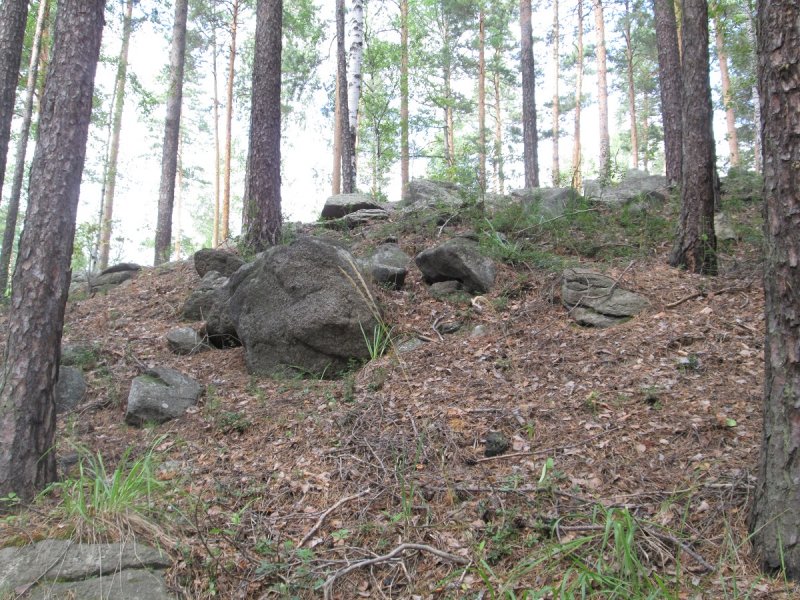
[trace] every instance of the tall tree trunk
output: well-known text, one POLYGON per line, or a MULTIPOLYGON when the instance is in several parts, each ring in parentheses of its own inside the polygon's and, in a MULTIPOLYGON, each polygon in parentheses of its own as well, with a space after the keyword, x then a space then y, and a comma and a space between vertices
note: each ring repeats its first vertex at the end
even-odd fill
POLYGON ((800 8, 794 0, 760 0, 758 4, 758 80, 763 119, 766 257, 764 279, 766 328, 764 409, 762 445, 750 527, 753 546, 765 571, 770 574, 782 573, 791 580, 800 580, 800 512, 797 508, 800 497, 800 350, 800 331, 797 326, 800 297, 800 274, 797 267, 800 244, 800 175, 797 164, 800 154, 797 132, 800 122, 800 70, 797 59, 800 54, 800 34, 796 25, 800 20, 800 8))
POLYGON ((661 108, 664 138, 666 173, 667 180, 670 185, 677 185, 681 180, 682 154, 682 137, 681 108, 682 97, 681 62, 675 12, 673 0, 654 0, 654 9, 659 68, 659 78, 661 101, 661 108))
POLYGON ((554 85, 553 98, 552 151, 552 186, 557 187, 561 184, 560 167, 560 152, 559 148, 560 132, 560 102, 559 91, 560 69, 560 56, 559 52, 560 40, 559 0, 553 0, 553 24, 552 35, 554 70, 553 87, 554 85))
POLYGON ((176 217, 175 230, 174 252, 176 260, 180 260, 182 251, 182 233, 183 191, 183 164, 182 160, 183 152, 183 140, 181 136, 179 139, 179 144, 176 183, 176 200, 175 213, 176 217))
POLYGON ((354 191, 357 174, 357 141, 359 110, 362 82, 362 66, 364 46, 364 17, 363 0, 353 0, 352 9, 350 59, 350 80, 348 86, 349 129, 350 143, 353 152, 350 157, 354 191))
POLYGON ((219 108, 218 85, 218 69, 216 31, 216 27, 213 32, 213 38, 212 42, 213 48, 212 72, 214 89, 213 100, 214 138, 215 155, 214 184, 214 209, 212 239, 212 247, 217 248, 220 242, 221 200, 220 185, 221 181, 221 157, 219 133, 219 108))
POLYGON ((282 0, 258 0, 252 90, 252 101, 248 165, 244 204, 244 239, 248 247, 257 252, 279 243, 281 236, 281 176, 280 172, 281 100, 282 4, 282 0))
POLYGON ((693 273, 717 274, 716 241, 714 230, 715 170, 715 157, 712 124, 713 114, 709 76, 708 25, 708 6, 706 0, 683 0, 683 64, 682 68, 683 96, 682 103, 683 161, 681 188, 681 211, 677 237, 669 261, 669 265, 682 267, 693 273))
POLYGON ((349 113, 347 75, 347 64, 345 46, 345 13, 344 0, 336 0, 337 61, 338 93, 340 108, 340 115, 338 124, 342 142, 342 155, 341 159, 342 179, 342 192, 347 194, 355 192, 355 174, 353 170, 354 160, 354 150, 349 133, 349 113))
POLYGON ((337 195, 341 193, 342 171, 342 159, 341 114, 341 105, 339 89, 340 83, 337 75, 335 87, 335 96, 333 153, 332 182, 332 194, 337 195))
POLYGON ((14 275, 8 321, 4 364, 0 388, 0 497, 13 492, 26 501, 56 477, 55 428, 56 424, 54 389, 58 378, 61 338, 70 277, 70 263, 73 246, 77 208, 92 106, 94 79, 104 19, 105 0, 61 0, 58 5, 53 55, 47 78, 37 144, 31 169, 29 202, 14 275))
POLYGON ((629 4, 629 0, 625 0, 625 20, 624 35, 626 47, 625 54, 626 60, 628 102, 631 133, 630 131, 631 145, 631 149, 633 161, 633 168, 638 170, 639 164, 639 150, 634 81, 633 66, 633 51, 631 27, 631 16, 629 4))
POLYGON ((720 70, 722 94, 722 98, 726 116, 727 138, 730 156, 730 166, 735 168, 740 166, 740 157, 738 139, 731 90, 731 85, 728 66, 728 59, 724 45, 724 38, 719 17, 719 15, 714 16, 715 39, 717 54, 720 70))
POLYGON ((643 168, 645 172, 649 172, 649 127, 650 101, 649 96, 645 94, 643 101, 643 121, 642 134, 643 138, 641 142, 641 147, 643 148, 642 159, 643 168))
POLYGON ((127 77, 128 57, 132 25, 132 18, 133 0, 126 0, 125 14, 123 20, 122 42, 116 77, 113 122, 109 153, 105 176, 105 192, 103 200, 103 213, 101 224, 99 255, 99 268, 102 270, 108 268, 111 236, 113 227, 113 212, 121 131, 127 77))
POLYGON ((0 7, 0 195, 2 193, 12 121, 14 110, 17 85, 19 80, 21 57, 27 20, 29 0, 5 0, 0 7))
POLYGON ((409 33, 408 12, 408 0, 400 0, 401 22, 401 61, 400 84, 400 120, 401 138, 400 142, 401 150, 401 199, 406 197, 410 180, 409 133, 409 54, 408 37, 409 33))
POLYGON ((494 166, 495 186, 498 194, 504 195, 505 183, 503 152, 503 135, 502 122, 500 69, 501 52, 500 48, 495 48, 495 60, 496 68, 493 75, 495 102, 495 128, 494 151, 494 166))
POLYGON ((11 195, 8 206, 2 244, 0 251, 0 296, 5 294, 8 284, 10 261, 17 228, 18 213, 24 176, 25 162, 31 127, 33 110, 33 101, 38 77, 39 55, 42 42, 42 34, 49 11, 49 0, 40 0, 34 36, 32 43, 23 113, 23 121, 17 146, 14 172, 11 195))
POLYGON ((599 171, 600 179, 604 181, 610 177, 611 169, 608 107, 607 64, 604 19, 602 0, 594 0, 594 12, 597 43, 597 60, 599 131, 599 171))
POLYGON ((575 95, 574 125, 573 142, 571 186, 575 189, 581 189, 582 185, 581 162, 581 119, 582 87, 584 70, 583 19, 583 0, 578 0, 577 12, 578 16, 577 31, 577 54, 578 54, 576 67, 577 71, 575 95))
POLYGON ((226 241, 230 234, 231 172, 233 104, 233 92, 235 73, 235 63, 237 48, 237 40, 239 5, 239 0, 233 0, 232 13, 230 28, 230 41, 227 88, 226 93, 226 117, 225 161, 223 172, 223 193, 220 235, 220 241, 226 241))
POLYGON ((479 185, 482 192, 486 191, 487 187, 486 164, 486 97, 485 86, 486 72, 485 49, 485 17, 483 7, 479 12, 479 33, 478 38, 479 48, 478 81, 478 143, 479 165, 479 185))
POLYGON ((521 52, 522 96, 522 114, 524 165, 524 188, 532 188, 539 187, 538 160, 538 144, 537 121, 535 99, 535 71, 531 16, 531 0, 520 0, 521 52))
POLYGON ((188 0, 176 0, 174 21, 170 57, 170 77, 162 158, 162 171, 159 191, 158 214, 155 241, 154 266, 168 261, 171 248, 172 216, 174 205, 175 183, 177 168, 177 158, 181 113, 185 58, 187 18, 188 14, 188 0))

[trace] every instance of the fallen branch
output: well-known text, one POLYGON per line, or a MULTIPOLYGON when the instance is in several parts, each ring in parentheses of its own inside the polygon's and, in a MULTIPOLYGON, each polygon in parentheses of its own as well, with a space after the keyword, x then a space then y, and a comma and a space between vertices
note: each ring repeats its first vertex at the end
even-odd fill
POLYGON ((708 292, 701 290, 683 297, 676 301, 665 305, 665 309, 672 309, 690 300, 700 297, 721 295, 727 293, 733 293, 743 291, 748 291, 752 285, 752 281, 748 281, 744 286, 732 286, 714 291, 708 291, 708 292))
POLYGON ((359 493, 351 496, 349 496, 341 499, 324 512, 322 514, 314 525, 298 543, 297 548, 303 547, 309 540, 319 529, 322 525, 325 519, 334 511, 345 503, 370 493, 370 489, 369 488, 359 493))
POLYGON ((427 552, 446 560, 465 566, 469 565, 471 561, 466 558, 445 552, 431 546, 425 544, 409 543, 402 543, 387 554, 368 559, 357 561, 333 573, 325 582, 323 586, 324 600, 330 600, 331 596, 332 588, 336 580, 355 570, 384 562, 390 561, 406 550, 414 550, 427 552))
POLYGON ((475 463, 526 456, 546 455, 584 445, 598 438, 622 428, 618 426, 609 429, 587 438, 579 442, 563 446, 553 447, 540 450, 507 454, 475 459, 475 463))

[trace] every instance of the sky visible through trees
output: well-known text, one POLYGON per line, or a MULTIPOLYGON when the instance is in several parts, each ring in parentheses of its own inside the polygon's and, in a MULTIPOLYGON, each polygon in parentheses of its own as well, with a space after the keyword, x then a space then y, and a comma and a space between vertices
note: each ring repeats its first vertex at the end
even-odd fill
MULTIPOLYGON (((165 0, 143 0, 136 5, 119 159, 111 260, 151 261, 157 206, 169 44, 173 6, 165 0)), ((436 166, 439 112, 431 104, 437 82, 435 26, 422 30, 424 11, 452 12, 453 58, 452 102, 455 115, 455 153, 467 154, 477 135, 477 20, 470 26, 469 0, 420 0, 410 3, 411 177, 444 176, 461 180, 473 174, 462 165, 436 166)), ((282 144, 283 212, 289 220, 315 221, 330 190, 336 48, 333 3, 309 0, 306 4, 321 28, 312 41, 301 41, 318 55, 319 64, 302 75, 299 96, 285 100, 282 144)), ((184 251, 210 243, 214 200, 214 170, 212 49, 208 19, 200 18, 209 5, 226 5, 222 0, 196 0, 190 9, 190 34, 182 132, 183 194, 181 232, 173 231, 173 240, 185 237, 184 251)), ((374 131, 399 139, 399 7, 392 3, 365 1, 366 35, 358 156, 358 190, 379 192, 388 200, 400 199, 400 148, 381 148, 380 182, 375 177, 374 131)), ((493 68, 500 76, 504 189, 523 187, 519 37, 519 3, 497 0, 486 3, 488 40, 487 107, 487 134, 495 133, 495 97, 493 68)), ((97 224, 107 143, 106 124, 111 107, 121 36, 121 2, 109 4, 97 81, 96 101, 79 212, 79 234, 97 224)), ((233 234, 239 234, 249 122, 249 93, 255 14, 251 1, 241 3, 234 93, 230 226, 233 234)), ((630 2, 634 38, 639 27, 639 48, 634 39, 634 75, 640 104, 650 97, 649 115, 639 114, 639 147, 651 172, 663 171, 655 49, 647 48, 646 29, 653 29, 650 3, 630 2)), ((611 158, 618 172, 632 167, 626 82, 623 2, 603 3, 609 66, 611 158)), ((582 121, 583 178, 596 177, 599 152, 597 66, 593 2, 584 1, 584 37, 586 48, 582 121)), ((560 2, 559 70, 561 171, 567 173, 571 166, 576 2, 560 2)), ((551 3, 533 3, 533 25, 538 131, 552 131, 554 76, 551 3)), ((741 20, 749 8, 717 3, 723 34, 727 34, 729 68, 739 80, 753 63, 741 20)), ((711 45, 711 73, 718 165, 724 169, 729 162, 717 54, 711 45)), ((229 36, 226 22, 216 26, 220 113, 224 115, 229 36)), ((552 136, 539 134, 538 153, 541 182, 551 182, 552 136)), ((752 108, 737 100, 737 120, 751 130, 752 108)), ((498 187, 492 174, 494 138, 487 145, 488 191, 498 187)), ((347 30, 351 30, 351 2, 347 2, 347 30)), ((220 136, 224 142, 225 120, 220 118, 220 136)), ((749 84, 738 82, 738 98, 749 84)), ((11 132, 16 136, 19 125, 16 119, 11 132)), ((753 145, 745 139, 741 144, 744 149, 753 145)), ((5 204, 10 186, 3 189, 5 204)))

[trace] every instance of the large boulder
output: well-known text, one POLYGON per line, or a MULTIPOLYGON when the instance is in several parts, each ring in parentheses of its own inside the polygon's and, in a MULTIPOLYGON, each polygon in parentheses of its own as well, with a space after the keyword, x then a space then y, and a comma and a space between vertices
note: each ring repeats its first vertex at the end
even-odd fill
POLYGON ((414 179, 409 183, 406 194, 400 203, 401 206, 417 209, 457 209, 463 206, 464 202, 457 185, 453 183, 423 179, 414 179))
POLYGON ((207 319, 211 312, 212 308, 219 296, 218 292, 228 281, 227 277, 216 271, 208 271, 201 280, 185 302, 182 311, 182 316, 184 320, 195 321, 207 319))
POLYGON ((384 243, 379 246, 365 259, 360 261, 364 269, 377 284, 394 289, 399 289, 403 286, 411 258, 395 243, 384 243))
POLYGON ((72 410, 81 403, 86 393, 87 387, 85 378, 81 369, 69 366, 65 366, 62 364, 59 368, 59 375, 55 389, 56 413, 65 413, 72 410))
POLYGON ((429 284, 452 280, 460 282, 465 290, 474 294, 485 293, 493 286, 496 275, 496 269, 493 261, 481 253, 479 243, 473 239, 465 237, 456 237, 436 247, 424 251, 418 254, 415 261, 425 280, 429 284))
POLYGON ((189 377, 173 369, 160 367, 156 367, 133 379, 129 394, 125 420, 128 424, 140 426, 148 422, 162 423, 181 416, 190 407, 196 405, 203 391, 203 386, 189 377))
POLYGON ((615 205, 620 205, 645 201, 651 201, 661 203, 667 200, 669 193, 666 177, 659 175, 652 175, 643 171, 632 169, 627 173, 625 178, 618 183, 610 185, 604 185, 598 180, 585 180, 584 185, 584 195, 593 200, 615 205))
POLYGON ((69 540, 48 539, 24 546, 11 546, 0 549, 0 591, 13 592, 12 596, 30 599, 56 599, 79 598, 83 599, 112 598, 116 600, 166 600, 174 597, 168 591, 163 572, 173 563, 164 553, 136 542, 121 544, 92 544, 76 543, 69 540))
POLYGON ((375 203, 370 195, 359 193, 352 193, 350 194, 340 194, 332 196, 327 199, 322 211, 321 215, 323 219, 338 219, 355 212, 365 210, 383 210, 380 204, 375 203))
POLYGON ((245 263, 241 258, 230 252, 225 250, 204 248, 196 252, 193 256, 194 266, 200 277, 205 277, 207 273, 214 271, 226 278, 230 276, 245 263))
POLYGON ((349 367, 353 360, 367 359, 369 355, 363 332, 372 332, 376 324, 375 307, 370 305, 355 266, 355 260, 346 249, 330 241, 312 237, 301 237, 289 245, 270 248, 252 263, 235 274, 223 290, 231 295, 229 300, 215 309, 210 328, 226 322, 232 325, 245 348, 247 366, 251 373, 264 375, 289 373, 299 371, 320 375, 331 375, 349 367))
POLYGON ((564 214, 568 206, 581 196, 574 188, 525 188, 512 191, 512 198, 521 202, 527 207, 534 209, 540 217, 547 219, 560 217, 564 214))
POLYGON ((583 325, 606 327, 622 322, 644 310, 649 304, 645 298, 638 294, 621 288, 616 280, 604 275, 585 269, 574 268, 564 270, 562 281, 562 301, 574 320, 583 325))
POLYGON ((101 271, 100 276, 105 275, 113 273, 126 272, 131 272, 135 273, 141 270, 141 266, 135 263, 122 262, 124 263, 118 263, 107 268, 101 271))
POLYGON ((385 220, 389 218, 389 212, 382 208, 376 208, 372 209, 361 209, 339 218, 323 221, 322 226, 331 229, 352 229, 372 222, 378 220, 385 220))

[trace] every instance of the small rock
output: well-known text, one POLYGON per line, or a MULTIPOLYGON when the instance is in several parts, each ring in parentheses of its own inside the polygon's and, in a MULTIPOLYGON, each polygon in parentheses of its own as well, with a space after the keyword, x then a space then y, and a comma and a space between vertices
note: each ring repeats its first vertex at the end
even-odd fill
POLYGON ((479 324, 474 327, 470 333, 470 337, 475 338, 484 336, 489 333, 488 327, 482 324, 479 324))
POLYGON ((433 283, 452 280, 460 281, 467 293, 485 293, 493 286, 496 275, 495 262, 482 254, 478 242, 464 237, 456 237, 436 247, 423 251, 416 256, 415 261, 427 283, 433 283))
POLYGON ((87 387, 86 381, 81 370, 77 368, 68 366, 59 366, 59 377, 55 389, 56 413, 62 413, 69 412, 81 403, 85 395, 87 387))
POLYGON ((133 379, 129 395, 125 418, 126 423, 131 425, 140 426, 148 422, 162 423, 180 416, 184 414, 187 408, 195 405, 202 394, 203 388, 198 382, 173 369, 157 367, 133 379))
POLYGON ((424 341, 418 338, 414 337, 395 345, 396 352, 401 353, 406 353, 411 352, 425 345, 424 341))
POLYGON ((193 329, 189 327, 183 327, 170 330, 166 335, 166 339, 170 350, 179 355, 192 355, 210 349, 209 345, 205 343, 204 339, 193 329))
POLYGON ((504 454, 510 448, 510 442, 506 436, 500 432, 493 432, 488 433, 485 438, 485 449, 484 454, 487 458, 504 454))

